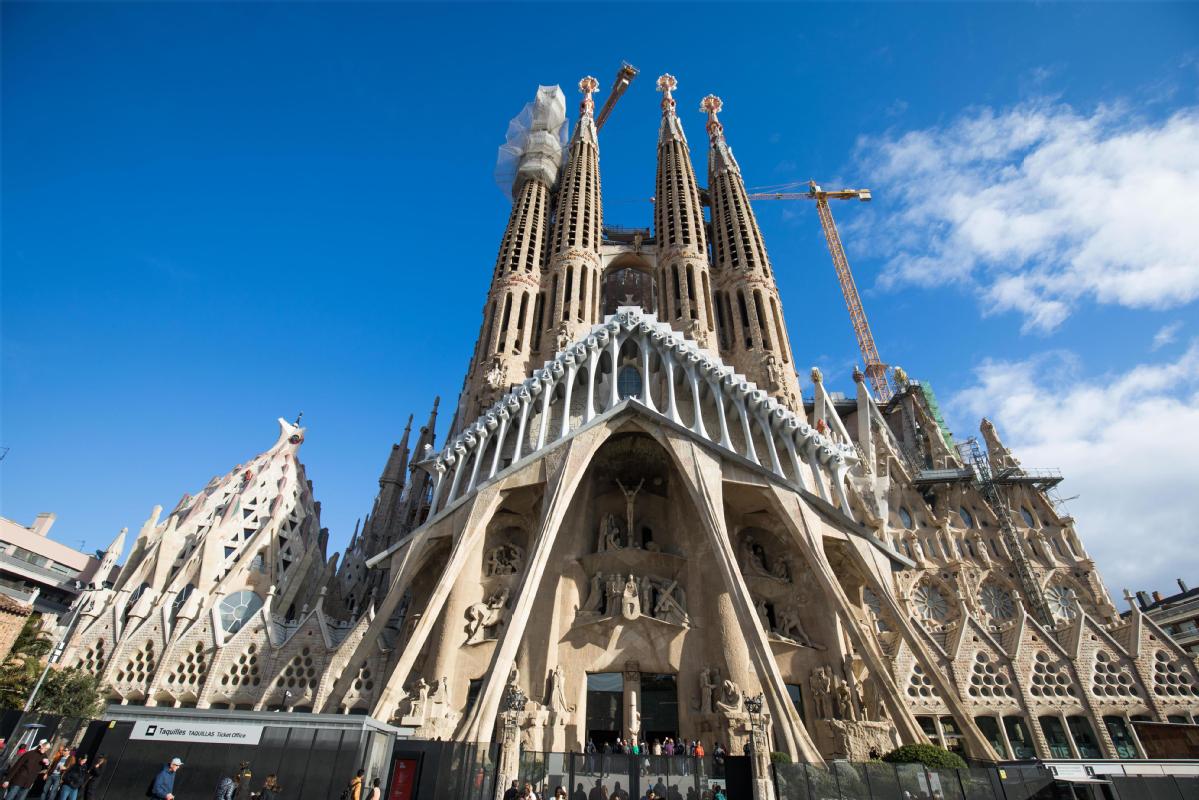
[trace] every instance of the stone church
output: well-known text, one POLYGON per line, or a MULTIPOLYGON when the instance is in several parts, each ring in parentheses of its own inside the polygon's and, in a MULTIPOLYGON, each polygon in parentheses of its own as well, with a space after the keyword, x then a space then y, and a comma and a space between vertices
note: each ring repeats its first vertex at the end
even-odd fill
MULTIPOLYGON (((1199 722, 1197 663, 1136 607, 1122 620, 1074 526, 1050 498, 1057 476, 1023 467, 985 419, 978 441, 954 444, 928 387, 894 370, 895 396, 877 398, 859 373, 846 393, 829 390, 816 369, 799 375, 770 258, 712 95, 696 104, 706 116, 708 185, 698 183, 671 75, 662 75, 653 228, 635 231, 604 227, 593 78, 582 80, 580 115, 570 130, 558 87, 542 88, 508 142, 513 203, 483 309, 481 330, 446 438, 435 442, 437 405, 411 445, 409 429, 386 461, 374 507, 342 556, 326 557, 327 533, 298 453, 306 430, 283 421, 274 446, 145 523, 115 584, 90 586, 74 612, 66 661, 97 672, 117 703, 363 714, 416 729, 418 736, 471 742, 512 741, 532 750, 580 751, 587 740, 687 738, 740 750, 746 740, 815 763, 930 740, 977 758, 1139 756, 1134 720, 1199 722)), ((123 535, 106 555, 115 564, 123 535)))

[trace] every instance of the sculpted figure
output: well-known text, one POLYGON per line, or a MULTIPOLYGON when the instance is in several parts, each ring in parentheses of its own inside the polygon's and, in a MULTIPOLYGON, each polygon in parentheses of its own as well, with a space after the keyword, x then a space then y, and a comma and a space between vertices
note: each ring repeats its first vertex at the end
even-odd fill
POLYGON ((812 646, 812 642, 806 633, 801 620, 799 609, 794 606, 788 606, 776 612, 777 626, 777 633, 781 636, 791 639, 804 646, 812 646))
POLYGON ((790 573, 790 569, 785 558, 780 556, 772 563, 770 571, 770 576, 782 581, 789 582, 791 578, 790 573))
POLYGON ((508 588, 503 588, 495 593, 484 602, 472 604, 466 611, 468 636, 467 643, 472 644, 482 641, 485 634, 486 628, 499 624, 503 619, 506 609, 505 607, 508 599, 508 588))
POLYGON ((720 687, 720 680, 718 668, 706 667, 700 672, 700 712, 706 714, 713 713, 713 699, 716 692, 720 687))
POLYGON ((677 581, 665 581, 661 579, 646 578, 646 582, 653 588, 654 598, 651 615, 657 619, 674 624, 683 625, 687 624, 689 620, 685 607, 685 597, 684 590, 679 586, 677 581))
POLYGON ((409 695, 410 706, 409 709, 409 715, 423 719, 426 713, 427 703, 430 690, 429 684, 421 676, 413 686, 413 691, 409 695))
POLYGON ((742 542, 742 560, 746 572, 769 577, 770 571, 767 566, 767 560, 764 548, 758 543, 753 535, 746 533, 742 542))
POLYGON ((560 666, 555 666, 550 674, 550 687, 549 706, 551 710, 563 714, 573 712, 574 708, 567 703, 565 694, 564 679, 560 666))
POLYGON ((641 605, 638 582, 634 575, 630 574, 624 585, 621 603, 621 612, 623 617, 631 621, 636 619, 640 616, 641 610, 641 605))
POLYGON ((609 513, 604 516, 601 524, 599 548, 600 553, 607 550, 619 550, 623 548, 622 538, 619 525, 614 514, 609 513))
POLYGON ((755 600, 755 608, 764 632, 768 635, 773 631, 769 619, 769 614, 766 601, 761 599, 755 600))
POLYGON ((852 701, 851 692, 848 683, 843 680, 838 680, 836 688, 836 695, 839 717, 844 720, 856 721, 856 713, 852 701))
POLYGON ((603 573, 597 573, 591 577, 589 594, 585 603, 580 610, 580 614, 600 614, 603 610, 603 604, 605 593, 603 584, 604 578, 603 573))
POLYGON ((726 713, 735 713, 740 711, 742 706, 742 691, 736 683, 729 679, 725 679, 722 684, 720 695, 716 702, 717 707, 722 711, 726 713))
POLYGON ((822 666, 810 673, 809 683, 811 689, 816 719, 827 719, 831 717, 829 705, 830 694, 832 689, 830 676, 826 667, 822 666))
POLYGON ((485 573, 486 577, 500 576, 516 574, 520 569, 523 559, 523 549, 514 544, 502 544, 490 550, 486 557, 485 573))

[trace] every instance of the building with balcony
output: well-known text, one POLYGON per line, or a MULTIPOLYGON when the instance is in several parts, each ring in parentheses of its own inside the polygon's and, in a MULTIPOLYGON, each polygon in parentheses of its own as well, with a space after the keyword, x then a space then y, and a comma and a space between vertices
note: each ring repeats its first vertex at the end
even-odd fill
POLYGON ((65 613, 79 593, 93 581, 101 564, 101 557, 77 550, 50 538, 48 534, 55 521, 55 514, 40 513, 30 527, 0 516, 0 593, 43 614, 59 615, 65 613))
POLYGON ((1152 619, 1174 638, 1177 643, 1192 653, 1199 654, 1199 587, 1191 588, 1181 579, 1177 579, 1179 592, 1169 596, 1164 596, 1156 590, 1150 594, 1140 590, 1136 595, 1137 603, 1142 612, 1152 619))

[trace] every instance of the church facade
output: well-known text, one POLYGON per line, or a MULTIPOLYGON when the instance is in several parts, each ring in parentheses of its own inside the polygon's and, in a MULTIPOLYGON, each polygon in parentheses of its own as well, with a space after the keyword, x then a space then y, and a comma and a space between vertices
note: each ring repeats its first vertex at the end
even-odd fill
POLYGON ((604 228, 593 79, 583 79, 579 118, 567 140, 561 91, 541 89, 515 151, 512 210, 491 279, 480 332, 446 441, 435 442, 437 406, 409 449, 410 429, 387 459, 374 508, 342 556, 326 557, 326 534, 298 453, 306 431, 283 420, 274 446, 145 523, 115 584, 92 586, 77 605, 66 661, 96 671, 118 703, 359 713, 414 728, 420 736, 556 751, 582 750, 588 740, 682 738, 739 749, 746 741, 814 763, 931 739, 976 758, 1138 757, 1134 720, 1199 722, 1197 661, 1136 608, 1122 619, 1070 519, 1049 495, 1058 477, 1024 468, 985 419, 979 444, 954 445, 928 390, 896 369, 895 397, 875 399, 859 373, 848 396, 827 390, 817 369, 806 373, 805 397, 769 256, 712 95, 699 103, 707 121, 707 187, 700 188, 675 100, 676 80, 663 75, 653 229, 632 232, 604 228))

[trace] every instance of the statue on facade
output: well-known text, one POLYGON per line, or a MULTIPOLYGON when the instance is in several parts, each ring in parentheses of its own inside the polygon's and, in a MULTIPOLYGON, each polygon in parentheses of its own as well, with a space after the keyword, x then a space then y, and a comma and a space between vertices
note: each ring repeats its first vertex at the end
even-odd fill
POLYGON ((614 514, 608 513, 602 519, 600 530, 598 550, 600 552, 623 549, 623 545, 621 533, 617 520, 614 514))
POLYGON ((815 712, 816 719, 830 719, 831 715, 829 705, 830 695, 832 690, 831 677, 826 667, 820 666, 810 674, 809 681, 815 712))
POLYGON ((405 716, 418 719, 423 721, 426 715, 430 686, 421 676, 413 685, 411 690, 408 694, 408 711, 405 716))
POLYGON ((565 692, 564 679, 560 665, 556 665, 551 671, 549 678, 550 682, 549 699, 548 705, 551 710, 559 714, 567 714, 574 711, 574 707, 567 703, 565 692))
POLYGON ((637 619, 641 613, 641 605, 638 582, 634 575, 630 574, 623 587, 621 603, 621 613, 624 618, 630 621, 637 619))
POLYGON ((755 609, 763 630, 768 635, 773 632, 769 617, 769 610, 766 601, 760 598, 755 601, 755 609))
POLYGON ((485 560, 484 573, 485 577, 490 577, 512 575, 519 572, 523 562, 524 553, 522 548, 514 544, 504 543, 494 548, 488 552, 485 560))
POLYGON ((716 701, 716 705, 719 710, 727 714, 740 712, 742 707, 743 694, 741 689, 735 682, 730 679, 726 679, 722 682, 720 693, 716 701))
POLYGON ((713 713, 713 702, 715 694, 720 687, 720 678, 719 669, 712 667, 705 667, 700 674, 700 712, 706 714, 713 713))
POLYGON ((643 478, 634 488, 628 489, 618 479, 616 482, 626 499, 626 523, 628 535, 627 545, 634 548, 640 546, 635 538, 634 501, 636 496, 642 488, 645 482, 643 478))
POLYGON ((604 584, 604 575, 598 572, 591 577, 589 593, 586 601, 579 611, 580 615, 599 615, 603 613, 604 609, 604 602, 606 590, 604 584))
POLYGON ((490 596, 486 601, 473 604, 466 609, 468 639, 465 643, 472 644, 483 641, 486 634, 486 630, 501 623, 506 613, 506 609, 509 593, 507 588, 502 588, 490 596))
POLYGON ((756 540, 752 534, 746 533, 743 538, 741 546, 743 567, 746 572, 763 576, 770 576, 771 572, 767 563, 767 556, 765 550, 756 540))
POLYGON ((838 712, 838 716, 843 720, 852 721, 856 721, 857 717, 855 709, 852 700, 852 694, 848 682, 844 680, 838 680, 836 686, 836 699, 838 712))
POLYGON ((689 619, 685 606, 685 595, 684 590, 679 584, 677 580, 668 581, 663 579, 648 577, 643 582, 652 593, 651 616, 662 621, 678 625, 685 625, 689 623, 689 619))
POLYGON ((793 605, 789 605, 780 610, 776 609, 776 617, 777 623, 776 632, 779 636, 790 639, 801 645, 808 647, 814 646, 802 624, 799 608, 793 605))

